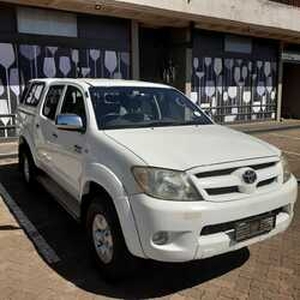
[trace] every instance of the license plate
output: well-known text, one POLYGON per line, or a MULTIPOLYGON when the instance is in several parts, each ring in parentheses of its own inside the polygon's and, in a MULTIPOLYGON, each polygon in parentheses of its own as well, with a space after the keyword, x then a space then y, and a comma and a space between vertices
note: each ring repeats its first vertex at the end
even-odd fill
POLYGON ((267 214, 269 215, 260 216, 244 220, 236 223, 235 226, 235 240, 238 242, 252 238, 261 235, 270 231, 275 227, 276 217, 276 215, 272 214, 267 214))

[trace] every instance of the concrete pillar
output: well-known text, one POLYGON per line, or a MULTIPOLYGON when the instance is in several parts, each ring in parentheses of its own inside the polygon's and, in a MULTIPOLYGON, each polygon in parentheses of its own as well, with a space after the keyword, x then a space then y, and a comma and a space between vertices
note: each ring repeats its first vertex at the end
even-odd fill
POLYGON ((284 44, 282 41, 280 44, 279 54, 278 65, 278 79, 277 98, 277 107, 276 120, 279 122, 281 119, 282 101, 282 88, 283 70, 283 64, 282 55, 284 48, 284 44))
POLYGON ((131 22, 131 55, 132 75, 132 79, 137 80, 141 79, 140 78, 140 67, 139 48, 139 24, 137 21, 133 20, 131 22))
POLYGON ((186 66, 185 83, 185 94, 189 97, 190 97, 192 89, 191 81, 192 75, 192 49, 190 48, 186 48, 185 52, 186 60, 186 66))

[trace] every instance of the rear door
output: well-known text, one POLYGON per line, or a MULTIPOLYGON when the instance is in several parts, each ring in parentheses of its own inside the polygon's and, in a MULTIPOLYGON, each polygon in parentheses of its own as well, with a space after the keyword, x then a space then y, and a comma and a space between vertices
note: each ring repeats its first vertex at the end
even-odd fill
POLYGON ((43 82, 34 81, 34 82, 29 83, 22 95, 21 102, 18 108, 18 125, 20 129, 20 133, 28 139, 28 141, 32 146, 36 146, 36 125, 38 117, 37 108, 43 96, 43 93, 45 89, 45 83, 43 82))
POLYGON ((55 120, 60 100, 62 98, 65 91, 65 85, 61 84, 57 85, 51 85, 48 90, 43 103, 40 114, 40 120, 36 123, 37 128, 36 131, 38 136, 37 139, 37 152, 42 166, 48 174, 55 178, 57 174, 56 173, 53 157, 56 151, 57 139, 58 138, 57 129, 55 125, 55 120))

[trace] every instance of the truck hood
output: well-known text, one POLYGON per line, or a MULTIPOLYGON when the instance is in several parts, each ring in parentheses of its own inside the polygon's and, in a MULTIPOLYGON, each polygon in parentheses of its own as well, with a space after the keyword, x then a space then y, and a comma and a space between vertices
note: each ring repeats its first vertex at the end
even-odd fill
POLYGON ((152 166, 180 170, 186 170, 195 167, 236 161, 274 156, 279 156, 280 152, 277 148, 250 136, 219 125, 205 125, 201 126, 189 126, 167 127, 145 128, 117 130, 106 130, 105 133, 116 142, 122 145, 141 158, 147 165, 152 166))

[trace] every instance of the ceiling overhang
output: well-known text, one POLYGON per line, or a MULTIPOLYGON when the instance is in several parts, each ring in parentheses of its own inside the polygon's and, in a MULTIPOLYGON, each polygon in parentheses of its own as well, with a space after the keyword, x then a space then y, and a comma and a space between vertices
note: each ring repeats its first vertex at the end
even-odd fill
MULTIPOLYGON (((5 1, 6 2, 22 5, 61 10, 72 12, 119 17, 135 20, 144 26, 153 27, 170 27, 181 28, 190 26, 192 22, 196 28, 201 29, 232 33, 279 40, 284 42, 295 43, 300 43, 300 31, 291 30, 269 26, 263 26, 252 23, 239 22, 223 18, 217 18, 199 15, 188 12, 181 12, 150 7, 142 5, 133 4, 125 1, 105 0, 101 1, 87 0, 19 0, 5 1)), ((300 9, 299 14, 300 17, 300 9)))

